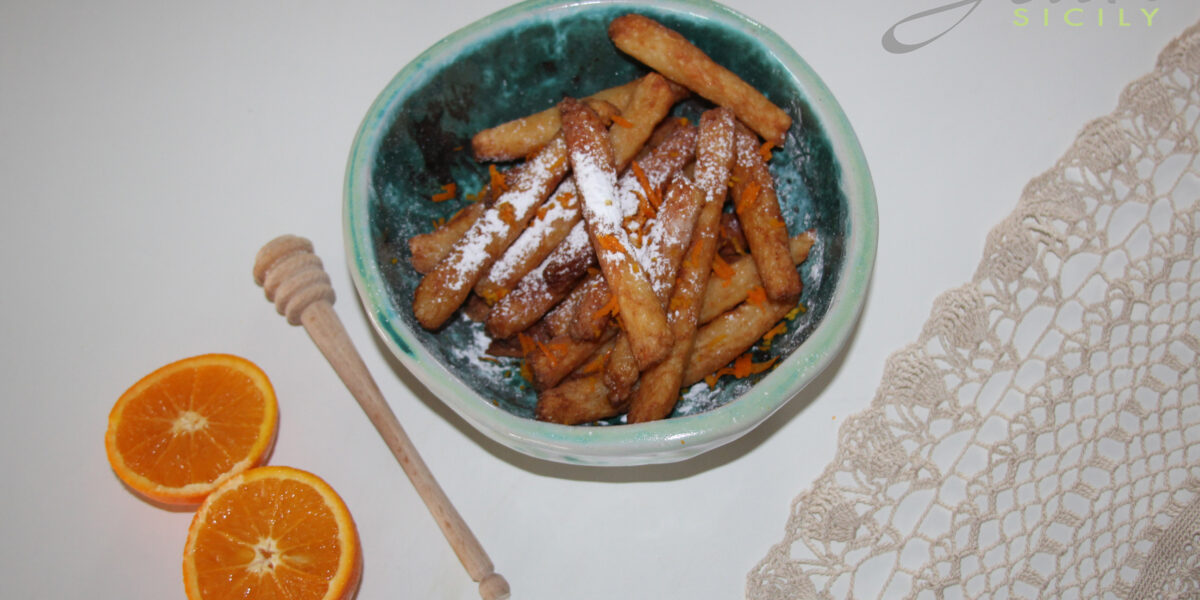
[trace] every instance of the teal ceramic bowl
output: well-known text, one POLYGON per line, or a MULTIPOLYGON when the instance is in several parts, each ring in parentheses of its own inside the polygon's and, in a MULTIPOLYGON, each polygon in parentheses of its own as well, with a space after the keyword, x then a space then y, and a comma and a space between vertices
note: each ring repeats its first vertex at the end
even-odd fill
MULTIPOLYGON (((344 220, 346 251, 359 296, 380 337, 408 370, 466 421, 495 441, 533 457, 568 463, 599 465, 633 465, 683 460, 731 441, 753 429, 801 391, 836 355, 852 331, 868 287, 876 246, 877 218, 873 186, 863 154, 846 117, 819 78, 786 42, 767 28, 719 4, 689 0, 553 2, 538 0, 506 8, 446 37, 403 68, 372 104, 353 143, 345 185, 344 220), (629 11, 648 15, 679 31, 718 62, 753 84, 797 121, 771 163, 790 232, 816 229, 819 241, 801 269, 806 311, 788 322, 788 330, 765 351, 756 348, 756 361, 779 357, 771 371, 747 379, 722 378, 712 390, 704 382, 687 389, 670 419, 630 426, 617 420, 584 426, 562 426, 534 420, 535 393, 522 378, 516 359, 482 360, 488 342, 481 326, 460 315, 438 332, 426 331, 415 322, 410 303, 421 276, 412 268, 407 239, 432 228, 432 221, 450 216, 467 201, 429 201, 450 180, 461 190, 478 190, 487 179, 487 165, 476 162, 465 149, 477 130, 550 107, 564 95, 581 96, 634 79, 646 68, 620 53, 607 38, 608 21, 629 11)), ((700 99, 678 106, 679 115, 695 117, 707 106, 700 99)))

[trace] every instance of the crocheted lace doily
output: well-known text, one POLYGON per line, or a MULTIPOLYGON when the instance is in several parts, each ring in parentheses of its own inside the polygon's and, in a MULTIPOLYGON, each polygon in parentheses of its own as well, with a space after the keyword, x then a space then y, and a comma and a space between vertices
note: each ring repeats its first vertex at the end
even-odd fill
POLYGON ((1057 165, 1028 184, 1014 212, 989 234, 981 263, 972 281, 939 297, 918 340, 890 356, 871 406, 842 424, 836 457, 809 489, 794 499, 783 537, 748 575, 746 595, 750 600, 857 598, 1200 598, 1200 269, 1200 25, 1196 25, 1165 47, 1153 72, 1127 86, 1114 113, 1087 124, 1057 165))

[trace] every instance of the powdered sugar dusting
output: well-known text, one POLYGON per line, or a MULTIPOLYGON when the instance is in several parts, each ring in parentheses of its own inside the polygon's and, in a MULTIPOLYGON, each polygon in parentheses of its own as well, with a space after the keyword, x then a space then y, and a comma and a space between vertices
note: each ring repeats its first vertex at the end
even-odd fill
POLYGON ((507 239, 514 234, 514 228, 502 212, 511 210, 509 220, 524 221, 543 199, 542 192, 543 184, 565 167, 563 163, 566 147, 561 137, 556 137, 545 148, 520 167, 520 171, 509 184, 509 189, 498 198, 493 206, 488 208, 462 237, 451 256, 454 260, 445 261, 452 284, 456 287, 474 285, 474 281, 495 259, 493 246, 507 239))
POLYGON ((752 168, 761 161, 755 159, 758 155, 757 139, 750 134, 742 132, 738 132, 736 136, 736 152, 735 154, 738 165, 744 168, 752 168))
POLYGON ((533 220, 500 258, 492 266, 488 277, 496 281, 506 280, 513 275, 514 270, 524 263, 530 255, 541 246, 542 241, 553 227, 563 221, 574 219, 579 213, 578 203, 563 200, 577 193, 573 180, 569 179, 562 182, 546 204, 547 209, 544 217, 533 220))
POLYGON ((485 356, 489 347, 492 342, 492 338, 481 327, 473 327, 467 330, 471 332, 471 338, 467 344, 452 344, 449 348, 450 354, 455 357, 464 362, 472 361, 470 362, 478 361, 479 357, 485 356))
POLYGON ((732 132, 733 124, 731 112, 723 114, 710 111, 711 115, 706 113, 702 118, 700 146, 707 148, 709 152, 698 152, 695 171, 695 183, 705 194, 706 203, 724 200, 729 174, 727 165, 735 153, 732 132), (712 122, 711 127, 705 127, 705 122, 712 122), (715 197, 719 194, 720 198, 715 197))
MULTIPOLYGON (((565 239, 561 242, 560 247, 564 255, 574 255, 581 250, 586 249, 590 243, 585 224, 581 222, 575 225, 565 239)), ((543 268, 555 255, 551 255, 541 266, 543 268)))
MULTIPOLYGON (((576 185, 583 199, 582 206, 588 228, 594 236, 612 235, 623 248, 631 247, 628 236, 622 224, 625 214, 620 202, 615 199, 616 179, 611 169, 601 164, 598 158, 587 152, 573 152, 572 157, 576 185)), ((625 260, 625 254, 617 250, 596 247, 597 255, 604 253, 606 260, 617 262, 625 260)))
MULTIPOLYGON (((658 218, 647 220, 644 245, 635 249, 635 255, 646 271, 654 292, 660 298, 666 297, 674 283, 674 272, 678 266, 665 255, 667 245, 684 235, 677 223, 660 222, 658 218)), ((690 195, 693 189, 688 178, 680 173, 672 185, 685 185, 684 193, 690 195)))

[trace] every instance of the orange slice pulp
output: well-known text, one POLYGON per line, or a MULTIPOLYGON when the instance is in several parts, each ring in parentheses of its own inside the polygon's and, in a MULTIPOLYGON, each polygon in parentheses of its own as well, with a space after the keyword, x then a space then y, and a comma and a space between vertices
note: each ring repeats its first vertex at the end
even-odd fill
POLYGON ((144 377, 123 393, 110 412, 105 440, 108 459, 116 475, 129 487, 151 500, 168 505, 196 505, 227 479, 263 462, 273 443, 278 419, 278 409, 273 387, 264 372, 247 359, 225 354, 207 354, 180 360, 164 366, 144 377))
POLYGON ((188 600, 220 600, 238 598, 308 600, 344 600, 354 596, 361 576, 361 551, 355 525, 345 504, 329 485, 313 474, 289 467, 270 466, 251 469, 232 478, 207 497, 193 518, 184 551, 183 576, 188 600))

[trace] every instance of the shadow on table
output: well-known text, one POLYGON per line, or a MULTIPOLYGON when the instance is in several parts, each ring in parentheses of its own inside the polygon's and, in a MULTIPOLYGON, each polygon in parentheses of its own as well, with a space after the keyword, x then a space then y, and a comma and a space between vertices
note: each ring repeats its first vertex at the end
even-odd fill
MULTIPOLYGON (((725 465, 750 452, 772 436, 799 414, 821 394, 840 370, 848 352, 857 337, 861 319, 857 319, 845 343, 826 368, 794 398, 761 424, 736 440, 687 460, 675 463, 620 467, 570 465, 534 458, 511 449, 489 438, 477 430, 429 391, 393 354, 372 328, 372 340, 377 350, 385 359, 393 372, 408 390, 435 413, 472 441, 496 457, 528 472, 542 476, 571 480, 620 483, 681 480, 725 465)), ((361 316, 367 320, 366 313, 359 302, 355 302, 361 316)), ((870 297, 869 290, 860 314, 865 313, 870 297)))

